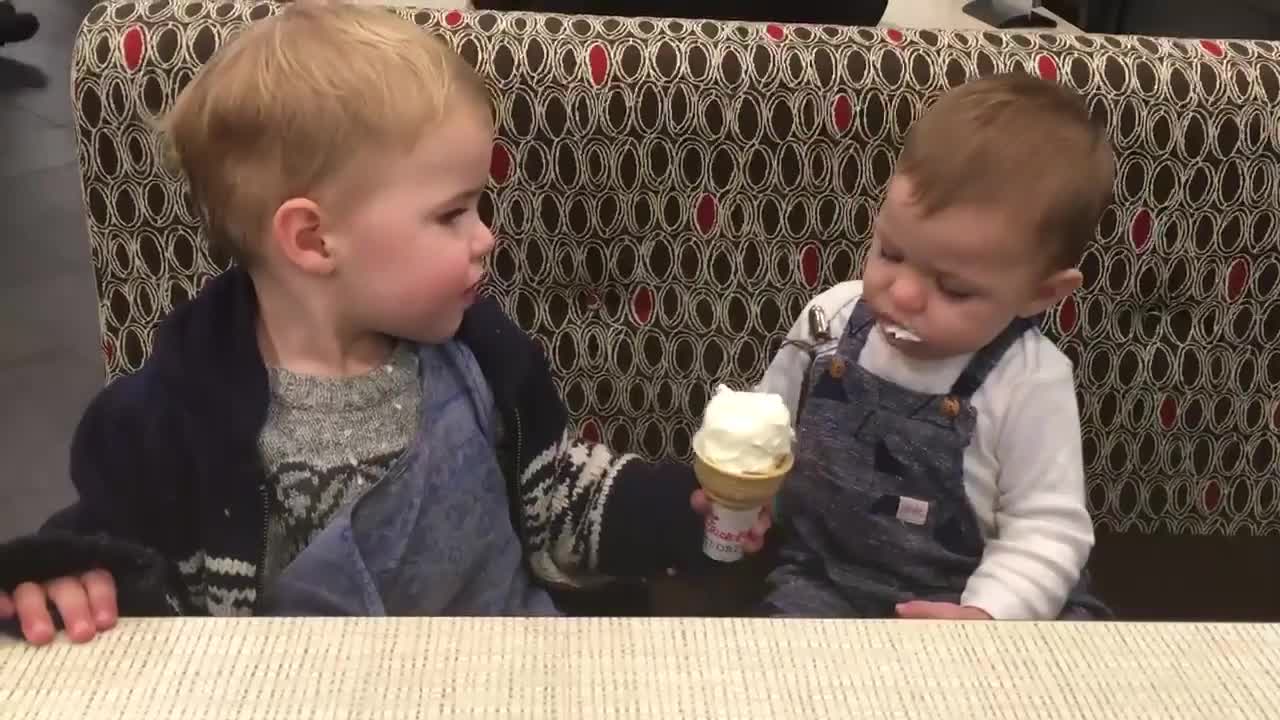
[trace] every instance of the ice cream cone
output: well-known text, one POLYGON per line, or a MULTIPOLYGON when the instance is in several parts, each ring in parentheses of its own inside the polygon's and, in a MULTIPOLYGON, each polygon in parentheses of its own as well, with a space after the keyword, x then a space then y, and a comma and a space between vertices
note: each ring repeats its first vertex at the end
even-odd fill
POLYGON ((794 457, 788 453, 771 471, 760 473, 733 473, 715 465, 695 453, 694 464, 695 475, 704 491, 712 501, 734 510, 744 510, 761 507, 770 501, 777 493, 783 480, 792 469, 794 457))
POLYGON ((711 503, 711 510, 705 523, 704 554, 717 561, 734 562, 743 556, 742 544, 756 522, 761 508, 772 500, 777 493, 783 480, 793 467, 793 455, 787 454, 771 471, 760 473, 730 472, 707 461, 695 453, 694 468, 698 480, 711 503))

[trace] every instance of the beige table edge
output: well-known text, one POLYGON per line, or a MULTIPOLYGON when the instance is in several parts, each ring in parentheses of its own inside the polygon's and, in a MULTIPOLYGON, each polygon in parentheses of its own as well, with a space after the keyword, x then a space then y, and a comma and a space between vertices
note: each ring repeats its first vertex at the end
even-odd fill
POLYGON ((953 623, 664 619, 288 619, 210 620, 126 620, 114 631, 83 647, 61 642, 45 649, 0 641, 0 718, 357 718, 929 718, 1153 718, 1260 719, 1280 717, 1280 625, 953 623))

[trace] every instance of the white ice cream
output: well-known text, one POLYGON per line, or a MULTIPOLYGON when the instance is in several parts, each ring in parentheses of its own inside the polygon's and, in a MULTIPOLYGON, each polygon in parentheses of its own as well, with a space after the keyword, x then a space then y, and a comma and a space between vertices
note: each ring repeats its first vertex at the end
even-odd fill
POLYGON ((779 394, 735 391, 721 384, 706 407, 702 426, 694 435, 693 448, 702 459, 731 473, 760 473, 774 470, 779 462, 790 454, 794 434, 788 409, 779 394))
POLYGON ((918 343, 922 340, 907 328, 891 324, 885 324, 884 331, 892 338, 901 341, 918 343))

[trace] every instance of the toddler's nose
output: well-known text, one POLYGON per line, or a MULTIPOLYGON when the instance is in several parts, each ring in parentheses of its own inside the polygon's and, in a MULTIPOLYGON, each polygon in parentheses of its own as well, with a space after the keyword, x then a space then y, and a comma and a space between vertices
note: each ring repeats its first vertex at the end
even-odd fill
MULTIPOLYGON (((924 289, 919 279, 907 274, 903 274, 893 280, 890 290, 890 294, 896 310, 904 315, 918 314, 925 309, 925 294, 924 289)), ((907 318, 903 317, 898 320, 904 320, 907 318)))
POLYGON ((495 238, 493 232, 486 223, 480 223, 476 235, 472 241, 472 251, 475 257, 482 258, 488 256, 495 246, 495 238))

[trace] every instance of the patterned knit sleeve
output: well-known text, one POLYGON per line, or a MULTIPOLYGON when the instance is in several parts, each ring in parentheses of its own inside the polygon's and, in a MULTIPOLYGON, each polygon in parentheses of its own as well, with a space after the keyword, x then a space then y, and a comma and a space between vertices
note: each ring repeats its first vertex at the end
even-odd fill
POLYGON ((702 519, 691 508, 691 498, 697 484, 691 468, 684 463, 651 462, 581 437, 574 428, 541 348, 490 299, 470 308, 458 333, 479 364, 503 419, 505 455, 512 461, 514 519, 535 573, 546 583, 574 587, 595 585, 613 578, 650 576, 670 568, 689 568, 701 553, 702 519))
POLYGON ((551 584, 580 587, 601 583, 612 577, 646 577, 668 568, 689 568, 701 551, 702 520, 692 510, 691 497, 698 484, 689 466, 677 462, 650 463, 633 454, 617 453, 603 444, 585 440, 566 426, 559 436, 529 459, 520 476, 525 536, 534 573, 551 584))

